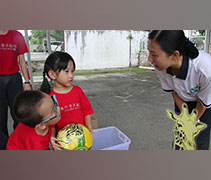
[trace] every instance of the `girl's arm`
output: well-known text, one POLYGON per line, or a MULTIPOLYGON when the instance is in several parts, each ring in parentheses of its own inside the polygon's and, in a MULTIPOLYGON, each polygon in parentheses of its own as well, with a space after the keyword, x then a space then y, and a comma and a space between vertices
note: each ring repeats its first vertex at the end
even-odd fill
POLYGON ((56 134, 56 127, 52 127, 52 133, 50 138, 50 142, 54 150, 61 150, 61 146, 57 143, 56 134))
MULTIPOLYGON (((26 82, 29 82, 28 71, 24 56, 24 54, 18 56, 20 67, 22 71, 24 78, 26 82)), ((24 85, 24 90, 31 90, 31 87, 29 83, 25 84, 24 85)))
POLYGON ((88 128, 90 132, 92 132, 91 119, 91 115, 87 115, 86 117, 85 115, 85 124, 87 128, 88 128))

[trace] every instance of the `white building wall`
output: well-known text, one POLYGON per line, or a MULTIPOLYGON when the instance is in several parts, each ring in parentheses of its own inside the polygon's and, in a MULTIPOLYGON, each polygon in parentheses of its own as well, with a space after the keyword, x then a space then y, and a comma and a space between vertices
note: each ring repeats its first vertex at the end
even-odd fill
POLYGON ((130 58, 129 53, 129 39, 126 39, 131 32, 133 38, 131 41, 131 62, 132 66, 138 66, 138 53, 140 49, 140 42, 146 41, 148 33, 143 31, 127 31, 105 30, 65 30, 65 51, 69 53, 75 59, 76 65, 77 70, 91 70, 95 69, 116 68, 120 68, 129 67, 130 58))

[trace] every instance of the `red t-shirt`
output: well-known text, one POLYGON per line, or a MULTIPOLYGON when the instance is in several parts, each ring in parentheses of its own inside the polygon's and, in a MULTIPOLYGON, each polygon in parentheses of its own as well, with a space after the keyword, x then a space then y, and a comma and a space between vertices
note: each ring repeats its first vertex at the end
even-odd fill
POLYGON ((39 135, 35 132, 34 128, 32 128, 21 123, 20 122, 14 131, 13 131, 8 140, 7 146, 7 150, 49 150, 49 146, 50 138, 52 132, 52 128, 49 127, 49 131, 47 135, 39 135))
POLYGON ((57 132, 66 125, 72 123, 78 123, 84 125, 85 125, 85 116, 89 115, 93 113, 93 110, 90 103, 88 99, 80 87, 74 85, 71 91, 65 94, 56 93, 55 91, 51 90, 52 91, 48 94, 51 95, 56 95, 57 100, 61 111, 61 118, 59 122, 56 125, 57 132))
POLYGON ((8 75, 13 74, 19 72, 18 60, 18 56, 28 52, 28 49, 25 42, 24 38, 21 33, 15 30, 9 30, 7 34, 3 35, 0 35, 0 75, 8 75))

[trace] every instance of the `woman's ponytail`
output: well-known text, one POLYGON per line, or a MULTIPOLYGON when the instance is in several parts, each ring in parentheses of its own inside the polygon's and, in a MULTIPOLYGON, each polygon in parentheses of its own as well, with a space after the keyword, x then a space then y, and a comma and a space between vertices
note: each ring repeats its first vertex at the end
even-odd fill
POLYGON ((186 45, 186 49, 185 47, 186 54, 192 59, 195 59, 199 54, 199 52, 197 48, 195 47, 194 43, 192 43, 187 37, 185 41, 186 45))

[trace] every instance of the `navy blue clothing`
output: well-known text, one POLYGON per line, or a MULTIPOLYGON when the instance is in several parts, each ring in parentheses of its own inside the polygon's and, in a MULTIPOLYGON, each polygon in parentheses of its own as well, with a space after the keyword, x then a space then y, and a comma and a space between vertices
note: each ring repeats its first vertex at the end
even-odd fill
MULTIPOLYGON (((201 117, 200 120, 202 122, 207 124, 207 128, 201 132, 200 133, 198 136, 196 140, 197 150, 209 150, 210 135, 211 125, 211 108, 208 108, 201 117)), ((197 102, 186 102, 188 106, 189 113, 191 113, 194 108, 196 108, 196 106, 197 102)), ((180 113, 180 111, 175 102, 175 111, 176 113, 180 113)))
POLYGON ((22 78, 20 74, 21 73, 15 73, 15 74, 3 76, 0 76, 0 148, 1 150, 6 149, 6 144, 9 136, 8 131, 7 125, 8 121, 8 107, 9 105, 11 115, 14 121, 13 128, 15 129, 18 124, 18 121, 14 118, 13 113, 13 107, 14 101, 16 96, 23 91, 22 78))

